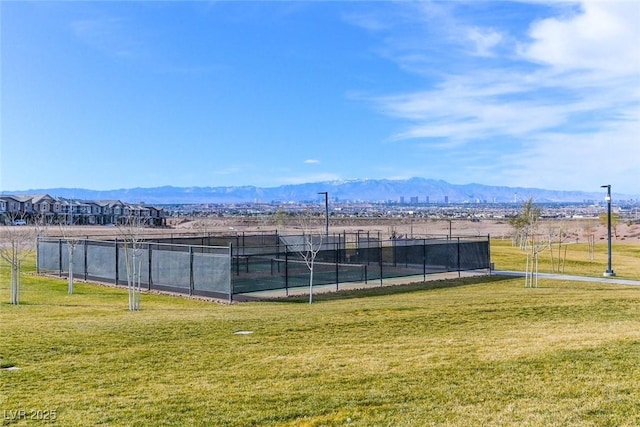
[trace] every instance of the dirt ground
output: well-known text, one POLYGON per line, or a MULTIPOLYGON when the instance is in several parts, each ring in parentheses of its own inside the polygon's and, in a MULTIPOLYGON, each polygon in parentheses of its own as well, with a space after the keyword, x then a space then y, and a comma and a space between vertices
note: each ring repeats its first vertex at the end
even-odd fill
MULTIPOLYGON (((455 236, 490 236, 494 238, 509 239, 514 233, 513 227, 505 220, 483 220, 476 222, 468 220, 411 220, 405 219, 350 220, 338 220, 330 222, 329 233, 379 232, 383 238, 387 238, 394 234, 400 237, 455 236)), ((539 223, 538 232, 547 236, 550 232, 557 234, 560 230, 570 239, 585 241, 591 236, 597 241, 607 239, 607 227, 597 219, 571 219, 569 220, 544 220, 539 223)), ((276 226, 272 224, 260 224, 230 220, 216 220, 207 226, 208 232, 243 232, 275 230, 276 226)), ((620 222, 613 227, 612 234, 616 242, 640 243, 640 224, 629 224, 620 222)), ((195 221, 176 225, 175 230, 188 229, 194 231, 202 231, 202 225, 195 221)), ((287 224, 282 231, 293 234, 302 230, 298 224, 287 224)), ((323 231, 324 222, 320 222, 314 225, 318 231, 323 231)))
MULTIPOLYGON (((329 233, 379 233, 383 240, 393 236, 405 238, 441 237, 450 235, 455 237, 476 236, 491 236, 491 238, 508 239, 513 235, 513 227, 505 220, 497 220, 489 219, 477 221, 463 220, 444 220, 393 218, 379 218, 375 219, 361 218, 342 218, 330 220, 329 233)), ((146 228, 144 234, 150 236, 221 234, 264 233, 278 231, 283 234, 297 234, 302 232, 302 228, 298 222, 276 224, 273 220, 266 220, 258 218, 250 218, 228 217, 230 218, 170 219, 168 228, 146 228)), ((551 231, 555 236, 561 229, 567 240, 587 241, 591 235, 596 241, 606 241, 607 227, 597 219, 582 219, 542 220, 538 227, 538 232, 543 235, 548 235, 551 231)), ((67 233, 94 238, 111 238, 122 235, 123 231, 118 227, 96 226, 81 226, 68 229, 67 233)), ((640 224, 620 223, 613 228, 614 241, 618 243, 640 243, 640 224)), ((304 227, 315 232, 324 232, 325 222, 319 218, 315 223, 304 227)), ((50 236, 61 236, 61 230, 57 227, 50 227, 44 232, 50 236)))

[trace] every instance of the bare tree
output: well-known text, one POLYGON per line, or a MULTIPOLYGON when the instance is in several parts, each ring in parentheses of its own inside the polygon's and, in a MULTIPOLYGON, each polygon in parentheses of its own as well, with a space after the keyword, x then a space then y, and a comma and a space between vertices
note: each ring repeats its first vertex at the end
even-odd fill
POLYGON ((36 265, 38 265, 38 255, 37 246, 40 239, 46 236, 48 232, 48 227, 50 224, 50 219, 44 214, 40 212, 33 216, 34 231, 36 246, 36 265))
MULTIPOLYGON (((0 258, 9 264, 10 270, 10 303, 14 305, 18 305, 20 300, 20 280, 21 264, 25 259, 34 250, 35 230, 32 226, 0 226, 0 258)), ((16 219, 11 219, 12 223, 16 219)))
POLYGON ((47 232, 47 228, 50 224, 49 219, 45 214, 39 212, 34 214, 32 218, 32 222, 35 229, 35 234, 37 238, 45 236, 47 232))
POLYGON ((565 243, 569 237, 565 223, 561 223, 558 229, 549 226, 548 231, 548 244, 551 260, 551 272, 564 272, 567 250, 567 246, 565 243), (557 246, 557 256, 554 255, 554 246, 557 246))
POLYGON ((513 243, 526 252, 525 281, 525 287, 538 287, 538 276, 539 256, 545 249, 549 247, 549 239, 543 239, 538 232, 539 222, 541 214, 541 208, 534 205, 533 200, 529 198, 523 205, 521 212, 517 215, 509 220, 515 231, 513 243))
POLYGON ((537 233, 537 227, 529 230, 527 242, 524 248, 526 252, 527 256, 525 271, 525 287, 538 287, 539 255, 550 246, 549 242, 544 239, 541 235, 537 233))
POLYGON ((127 283, 129 306, 130 311, 140 311, 142 255, 142 250, 144 242, 143 233, 144 221, 140 218, 129 214, 123 224, 119 225, 120 233, 123 239, 123 244, 125 255, 125 262, 127 274, 127 283))
POLYGON ((68 223, 73 223, 73 221, 68 221, 65 219, 59 220, 59 227, 60 233, 65 242, 67 246, 68 254, 68 294, 73 294, 74 290, 74 262, 75 252, 76 248, 80 241, 80 239, 71 232, 68 223))
POLYGON ((587 235, 588 251, 590 260, 594 260, 595 254, 595 236, 594 231, 596 227, 594 221, 588 220, 583 226, 584 233, 587 235))
POLYGON ((301 242, 295 246, 296 250, 305 263, 309 271, 309 303, 312 304, 313 300, 313 285, 314 267, 315 259, 319 251, 322 249, 324 238, 323 232, 315 231, 312 223, 310 213, 309 215, 301 216, 299 220, 302 233, 301 242))

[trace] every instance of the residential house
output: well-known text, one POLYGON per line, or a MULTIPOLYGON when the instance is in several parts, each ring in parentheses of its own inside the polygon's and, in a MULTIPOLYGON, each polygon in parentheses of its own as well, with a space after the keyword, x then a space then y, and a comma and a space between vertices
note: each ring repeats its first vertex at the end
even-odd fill
POLYGON ((35 221, 39 221, 46 224, 50 224, 54 222, 60 212, 60 205, 56 199, 47 194, 37 195, 32 197, 33 213, 35 221))
POLYGON ((117 200, 108 200, 96 201, 53 197, 47 194, 40 195, 0 195, 0 223, 6 223, 18 219, 33 223, 39 221, 50 224, 59 223, 82 225, 98 225, 121 224, 126 222, 133 218, 140 219, 140 223, 152 226, 165 226, 164 210, 158 207, 148 206, 143 203, 139 204, 130 204, 117 200))

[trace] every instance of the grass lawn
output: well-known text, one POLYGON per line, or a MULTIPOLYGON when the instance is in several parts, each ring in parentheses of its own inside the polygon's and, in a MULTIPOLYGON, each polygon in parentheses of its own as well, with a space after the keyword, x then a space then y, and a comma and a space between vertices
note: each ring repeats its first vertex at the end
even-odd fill
MULTIPOLYGON (((599 242, 595 246, 592 260, 589 254, 589 248, 587 243, 571 243, 564 245, 561 251, 564 259, 563 274, 602 277, 607 268, 607 244, 599 242)), ((640 280, 640 244, 623 243, 614 241, 612 245, 612 266, 617 278, 626 279, 640 280)), ((491 244, 491 258, 497 270, 504 270, 525 271, 526 265, 526 253, 518 248, 513 246, 510 239, 492 239, 491 244)), ((550 273, 554 272, 551 265, 552 259, 551 251, 547 249, 539 255, 539 273, 550 273)), ((558 273, 558 249, 554 248, 553 256, 556 267, 558 273)))
POLYGON ((55 411, 56 424, 66 426, 106 425, 299 426, 343 425, 364 426, 493 425, 568 426, 640 426, 640 287, 540 280, 540 289, 525 289, 523 279, 469 278, 428 287, 418 284, 335 295, 316 295, 313 306, 304 297, 280 301, 224 305, 181 298, 143 294, 141 312, 127 312, 127 290, 77 283, 75 295, 68 295, 66 281, 24 274, 21 305, 9 306, 9 273, 4 266, 0 272, 0 365, 20 368, 0 371, 0 406, 4 425, 41 425, 25 418, 41 416, 37 411, 55 411))

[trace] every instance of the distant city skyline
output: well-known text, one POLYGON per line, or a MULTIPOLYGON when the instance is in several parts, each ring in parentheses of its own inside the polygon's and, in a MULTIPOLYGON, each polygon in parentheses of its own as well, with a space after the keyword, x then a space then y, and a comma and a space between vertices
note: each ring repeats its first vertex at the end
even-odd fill
MULTIPOLYGON (((539 203, 604 203, 606 193, 598 192, 564 191, 531 188, 498 186, 489 186, 478 184, 457 185, 440 180, 431 180, 420 178, 413 178, 406 180, 362 180, 332 181, 298 184, 291 184, 275 187, 237 186, 207 187, 177 187, 171 186, 106 190, 95 190, 76 188, 49 188, 29 190, 14 194, 23 195, 45 194, 50 196, 84 200, 117 200, 133 203, 154 203, 158 204, 187 203, 294 203, 302 202, 323 203, 325 192, 330 202, 378 202, 413 203, 520 203, 529 200, 539 203)), ((638 204, 640 200, 640 194, 625 194, 616 192, 611 194, 615 202, 638 204)))
POLYGON ((429 178, 454 183, 599 192, 601 185, 610 184, 616 193, 640 194, 640 3, 632 1, 549 2, 535 0, 490 2, 425 1, 417 2, 356 1, 84 2, 0 2, 1 38, 0 191, 21 191, 39 188, 82 188, 104 191, 123 188, 253 186, 265 187, 335 180, 429 178))

